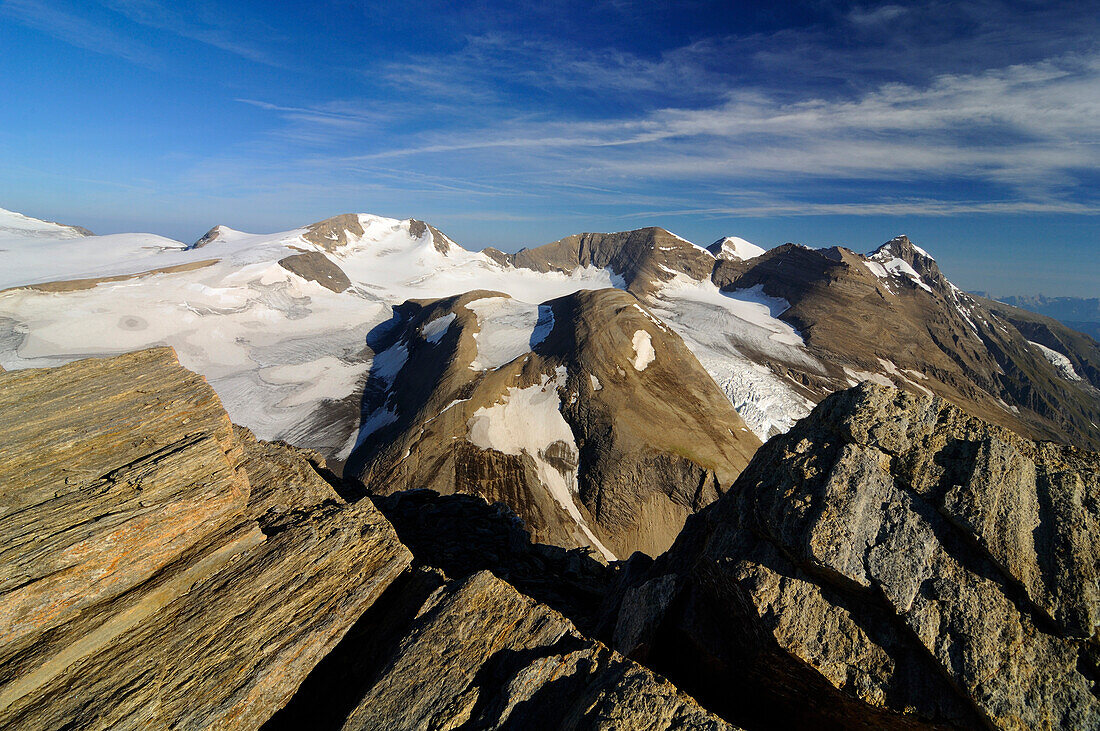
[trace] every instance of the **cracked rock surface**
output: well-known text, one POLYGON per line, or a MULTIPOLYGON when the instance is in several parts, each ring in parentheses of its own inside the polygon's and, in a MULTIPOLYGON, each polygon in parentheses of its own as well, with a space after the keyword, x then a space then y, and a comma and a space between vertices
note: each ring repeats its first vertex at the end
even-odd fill
POLYGON ((853 728, 1096 728, 1100 723, 1097 670, 1100 456, 1067 446, 1034 442, 970 416, 941 399, 865 384, 827 399, 790 433, 765 444, 728 494, 691 521, 671 551, 621 593, 613 629, 618 649, 648 662, 712 708, 749 727, 759 725, 768 707, 778 707, 789 721, 853 728), (739 683, 741 707, 722 708, 732 682, 739 683), (753 712, 751 695, 760 694, 753 712))
POLYGON ((585 638, 560 614, 522 595, 486 570, 440 589, 426 601, 391 661, 345 722, 344 730, 373 729, 478 728, 637 729, 731 729, 665 680, 597 642, 585 638))

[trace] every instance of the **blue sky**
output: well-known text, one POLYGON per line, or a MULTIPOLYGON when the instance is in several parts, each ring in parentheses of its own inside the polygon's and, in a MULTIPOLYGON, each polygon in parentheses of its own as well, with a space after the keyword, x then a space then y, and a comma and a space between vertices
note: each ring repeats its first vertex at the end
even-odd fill
POLYGON ((252 231, 277 231, 351 210, 430 220, 468 248, 535 246, 575 232, 661 225, 703 245, 730 233, 769 247, 786 241, 867 249, 903 232, 932 252, 959 286, 1001 293, 1100 296, 1100 2, 743 3, 543 0, 537 3, 319 0, 311 3, 0 0, 0 207, 109 232, 143 230, 192 241, 215 223, 252 231))

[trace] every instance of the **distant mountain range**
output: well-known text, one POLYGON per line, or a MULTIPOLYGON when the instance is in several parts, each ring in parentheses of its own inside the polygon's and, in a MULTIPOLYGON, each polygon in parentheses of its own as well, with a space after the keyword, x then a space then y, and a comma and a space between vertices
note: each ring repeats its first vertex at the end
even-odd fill
POLYGON ((1089 335, 1094 339, 1100 341, 1100 298, 1054 297, 1047 297, 1043 295, 1034 296, 1004 296, 996 298, 1001 302, 1059 320, 1068 326, 1089 335))

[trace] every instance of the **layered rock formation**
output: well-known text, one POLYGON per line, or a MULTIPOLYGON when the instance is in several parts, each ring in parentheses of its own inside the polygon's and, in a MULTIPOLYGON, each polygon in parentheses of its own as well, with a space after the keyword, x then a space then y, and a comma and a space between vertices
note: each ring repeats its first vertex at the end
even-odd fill
POLYGON ((791 432, 764 445, 728 495, 691 520, 671 552, 629 581, 609 628, 618 649, 642 659, 727 718, 751 728, 777 723, 816 724, 848 728, 1095 728, 1100 722, 1100 701, 1096 695, 1100 516, 1100 456, 1064 446, 1032 442, 970 416, 940 399, 866 384, 830 397, 791 432))
POLYGON ((49 369, 0 373, 0 537, 0 725, 31 729, 172 729, 339 728, 509 727, 726 729, 730 727, 655 674, 581 634, 563 615, 479 568, 490 567, 591 625, 611 570, 582 553, 531 544, 521 522, 503 505, 490 506, 474 496, 439 497, 423 492, 378 499, 417 549, 417 564, 372 501, 344 502, 362 494, 329 472, 318 454, 256 440, 248 430, 232 425, 204 379, 181 368, 171 350, 163 348, 49 369))
POLYGON ((636 729, 733 729, 703 709, 669 683, 599 643, 581 636, 566 618, 520 594, 488 572, 481 572, 462 582, 451 584, 434 593, 425 603, 388 664, 355 707, 342 727, 347 731, 371 729, 477 728, 636 729))
POLYGON ((510 505, 525 522, 536 540, 565 547, 590 546, 611 558, 640 550, 656 555, 668 547, 690 513, 713 501, 737 476, 759 443, 677 335, 644 309, 633 295, 617 290, 582 291, 533 308, 494 292, 474 292, 445 300, 411 301, 395 309, 395 319, 370 340, 377 353, 365 395, 360 442, 346 469, 382 495, 414 488, 478 495, 510 505))
POLYGON ((181 368, 169 349, 157 349, 104 360, 87 360, 52 369, 0 373, 0 484, 2 549, 0 566, 0 725, 24 728, 256 728, 292 695, 307 673, 412 560, 386 520, 367 502, 346 506, 310 464, 292 449, 261 443, 233 427, 212 390, 199 377, 181 368))

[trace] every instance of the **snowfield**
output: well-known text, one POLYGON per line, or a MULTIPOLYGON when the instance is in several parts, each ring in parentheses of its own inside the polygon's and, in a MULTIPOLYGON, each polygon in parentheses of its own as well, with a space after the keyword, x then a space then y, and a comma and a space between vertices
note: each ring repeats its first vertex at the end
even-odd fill
MULTIPOLYGON (((13 289, 0 293, 0 366, 10 369, 56 365, 83 357, 114 354, 159 345, 174 346, 183 365, 207 377, 235 421, 252 429, 261 439, 281 439, 339 457, 397 416, 383 408, 360 421, 357 398, 367 378, 403 366, 400 347, 375 356, 365 346, 368 332, 391 317, 391 307, 406 300, 444 297, 479 289, 506 295, 479 298, 468 305, 478 318, 476 370, 493 370, 531 351, 553 329, 553 314, 543 302, 580 290, 623 286, 622 278, 610 270, 588 267, 568 274, 517 269, 443 239, 445 245, 437 249, 432 232, 410 221, 358 214, 362 235, 346 231, 347 243, 341 246, 334 235, 318 244, 308 240, 309 228, 257 235, 218 226, 210 242, 198 249, 152 234, 88 236, 74 228, 0 211, 0 283, 8 288, 48 282, 145 274, 65 292, 13 289), (303 252, 322 252, 348 276, 353 286, 340 294, 284 268, 278 261, 303 252), (183 265, 191 270, 148 273, 183 265)), ((647 303, 659 317, 650 321, 678 333, 760 438, 784 431, 813 406, 789 382, 757 363, 763 356, 818 369, 796 329, 776 318, 788 305, 755 289, 722 294, 710 281, 698 282, 679 272, 647 303)), ((648 332, 636 333, 633 366, 642 371, 657 357, 648 332)), ((750 259, 764 251, 735 236, 722 240, 727 255, 750 259)), ((420 336, 437 344, 449 330, 454 316, 426 323, 420 336)))
MULTIPOLYGON (((70 228, 0 211, 0 279, 7 288, 60 280, 114 277, 203 262, 208 264, 188 271, 149 274, 65 292, 13 289, 0 293, 0 366, 10 369, 59 365, 82 357, 110 355, 158 345, 174 346, 182 365, 205 376, 218 393, 233 420, 252 429, 261 439, 281 439, 331 455, 345 455, 358 432, 382 427, 387 417, 379 413, 360 426, 355 396, 374 365, 365 344, 368 331, 391 317, 391 306, 412 298, 439 298, 475 289, 497 290, 513 296, 481 336, 486 368, 528 351, 539 320, 538 303, 579 290, 611 287, 612 274, 592 267, 570 275, 546 274, 503 266, 481 254, 452 245, 446 254, 436 250, 430 230, 414 237, 410 222, 365 215, 358 216, 365 233, 333 253, 305 239, 306 228, 271 234, 248 234, 221 226, 214 241, 198 249, 154 235, 85 236, 70 228), (279 259, 313 250, 325 253, 354 283, 340 294, 282 268, 279 259), (351 396, 350 403, 334 411, 332 403, 351 396)), ((450 323, 430 323, 426 338, 442 338, 450 323)))

